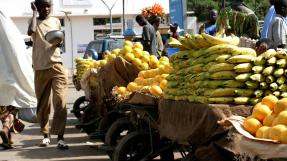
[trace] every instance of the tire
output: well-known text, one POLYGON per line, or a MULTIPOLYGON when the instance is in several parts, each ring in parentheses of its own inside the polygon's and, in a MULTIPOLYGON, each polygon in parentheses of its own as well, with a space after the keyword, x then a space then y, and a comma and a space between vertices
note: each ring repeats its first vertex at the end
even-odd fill
POLYGON ((144 158, 150 151, 150 145, 149 136, 148 134, 136 131, 130 133, 126 136, 120 140, 120 141, 116 147, 113 154, 113 161, 138 161, 144 158))
POLYGON ((80 97, 74 102, 73 107, 73 111, 72 111, 77 119, 80 120, 82 118, 82 114, 83 112, 87 107, 89 105, 89 101, 87 100, 85 96, 82 96, 80 97))
POLYGON ((173 149, 169 149, 165 151, 160 154, 160 160, 163 161, 174 161, 174 156, 173 149))
MULTIPOLYGON (((142 132, 138 131, 135 131, 130 133, 121 139, 115 149, 112 158, 113 161, 138 161, 142 159, 148 155, 151 151, 150 139, 150 135, 147 133, 142 132), (129 156, 133 156, 134 157, 129 157, 129 156), (127 154, 131 153, 130 154, 130 155, 127 154)), ((174 157, 173 148, 166 149, 168 150, 163 151, 159 154, 160 158, 161 161, 174 161, 174 157)), ((153 159, 149 160, 152 161, 153 159)))
MULTIPOLYGON (((112 147, 117 145, 118 143, 124 136, 121 135, 122 132, 127 131, 127 133, 129 133, 135 129, 134 125, 128 120, 124 118, 119 118, 121 119, 116 120, 110 127, 107 132, 105 138, 105 144, 112 147)), ((115 151, 107 151, 107 153, 112 160, 113 157, 113 152, 115 151)))

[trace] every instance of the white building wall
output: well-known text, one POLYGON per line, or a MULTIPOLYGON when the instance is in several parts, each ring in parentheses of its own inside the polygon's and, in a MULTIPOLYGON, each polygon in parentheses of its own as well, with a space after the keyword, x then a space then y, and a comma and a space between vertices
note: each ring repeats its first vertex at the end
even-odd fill
MULTIPOLYGON (((73 73, 74 62, 74 58, 82 55, 77 52, 79 46, 77 45, 86 44, 92 40, 94 40, 94 29, 108 29, 110 28, 109 24, 101 26, 93 26, 93 18, 96 17, 109 17, 109 11, 105 5, 99 0, 90 0, 91 4, 89 5, 85 5, 69 6, 63 5, 63 0, 54 0, 53 10, 52 15, 61 18, 65 18, 65 25, 63 29, 65 30, 65 51, 62 55, 65 67, 73 73), (69 11, 70 13, 68 15, 71 21, 68 20, 63 11, 69 11), (72 32, 70 31, 72 26, 72 32)), ((6 14, 11 17, 14 22, 19 29, 21 33, 25 34, 27 33, 28 23, 29 20, 32 16, 30 5, 31 0, 0 0, 0 10, 6 14)), ((166 12, 169 13, 169 0, 125 0, 125 20, 134 19, 136 15, 141 13, 141 9, 152 5, 156 3, 160 3, 164 7, 166 12)), ((122 17, 123 8, 122 4, 122 0, 116 0, 117 1, 112 11, 113 17, 122 17)), ((140 26, 139 26, 134 22, 135 31, 140 34, 142 30, 140 26)), ((113 24, 113 28, 122 28, 122 22, 117 24, 113 24)), ((114 1, 114 0, 105 0, 110 7, 114 1)))

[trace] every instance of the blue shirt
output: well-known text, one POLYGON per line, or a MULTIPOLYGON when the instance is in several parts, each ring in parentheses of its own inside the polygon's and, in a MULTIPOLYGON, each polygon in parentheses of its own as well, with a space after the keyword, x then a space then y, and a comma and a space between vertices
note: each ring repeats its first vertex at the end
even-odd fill
MULTIPOLYGON (((276 15, 275 9, 273 4, 269 9, 264 19, 264 22, 261 34, 261 38, 266 38, 268 37, 268 33, 269 27, 272 21, 276 15)), ((285 23, 287 19, 285 16, 285 23)))
POLYGON ((211 25, 205 28, 205 32, 210 35, 214 35, 216 32, 216 24, 212 25, 211 25))

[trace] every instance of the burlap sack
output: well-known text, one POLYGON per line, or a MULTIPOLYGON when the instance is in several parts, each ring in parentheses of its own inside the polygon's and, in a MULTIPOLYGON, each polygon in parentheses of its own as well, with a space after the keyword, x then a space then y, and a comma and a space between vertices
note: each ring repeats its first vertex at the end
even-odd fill
POLYGON ((240 135, 230 130, 232 128, 226 128, 218 124, 218 120, 219 121, 232 115, 249 116, 251 107, 246 106, 215 104, 196 104, 184 101, 176 101, 160 99, 159 103, 159 130, 161 137, 165 137, 170 139, 180 144, 188 145, 192 145, 196 149, 195 154, 196 158, 200 161, 230 161, 232 157, 238 154, 239 148, 237 144, 239 139, 240 135))
POLYGON ((150 95, 136 92, 134 92, 130 97, 128 101, 127 99, 127 103, 133 104, 136 105, 142 105, 153 106, 157 107, 158 105, 158 98, 156 98, 150 95))
POLYGON ((112 92, 112 88, 116 86, 127 86, 128 83, 134 81, 138 74, 139 70, 136 66, 128 62, 124 59, 121 57, 117 57, 117 58, 110 62, 99 70, 97 75, 97 79, 99 86, 94 89, 94 96, 91 98, 93 102, 95 102, 97 110, 99 115, 103 116, 109 109, 110 108, 114 108, 108 104, 113 104, 113 97, 111 93, 112 92))

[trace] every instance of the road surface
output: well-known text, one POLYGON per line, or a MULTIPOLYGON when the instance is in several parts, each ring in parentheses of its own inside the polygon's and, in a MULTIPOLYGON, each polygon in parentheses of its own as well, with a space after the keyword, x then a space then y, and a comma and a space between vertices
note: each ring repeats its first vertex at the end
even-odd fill
MULTIPOLYGON (((39 127, 38 124, 33 124, 25 122, 25 127, 24 131, 20 134, 13 134, 14 144, 14 149, 6 150, 0 149, 0 161, 47 161, 45 160, 54 161, 91 161, 89 160, 98 161, 109 161, 109 159, 105 152, 101 152, 94 148, 91 148, 90 145, 86 144, 87 138, 86 133, 81 133, 80 130, 75 128, 75 125, 79 122, 70 112, 74 101, 79 97, 84 95, 83 91, 76 91, 72 84, 70 82, 67 97, 68 117, 66 129, 65 141, 69 144, 69 150, 65 150, 63 151, 56 148, 56 136, 52 136, 51 145, 47 147, 43 148, 38 146, 42 138, 42 136, 39 131, 39 127)), ((0 142, 2 142, 1 138, 0 142)))

